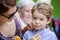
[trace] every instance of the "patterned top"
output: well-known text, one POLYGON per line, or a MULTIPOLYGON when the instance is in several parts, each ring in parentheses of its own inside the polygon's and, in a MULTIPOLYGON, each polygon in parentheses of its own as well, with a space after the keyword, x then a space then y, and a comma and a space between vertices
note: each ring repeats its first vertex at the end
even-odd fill
MULTIPOLYGON (((14 18, 16 26, 16 32, 14 36, 16 35, 21 36, 22 36, 22 34, 20 30, 20 25, 17 19, 18 18, 14 18)), ((0 32, 0 40, 12 40, 12 37, 4 37, 0 32)))

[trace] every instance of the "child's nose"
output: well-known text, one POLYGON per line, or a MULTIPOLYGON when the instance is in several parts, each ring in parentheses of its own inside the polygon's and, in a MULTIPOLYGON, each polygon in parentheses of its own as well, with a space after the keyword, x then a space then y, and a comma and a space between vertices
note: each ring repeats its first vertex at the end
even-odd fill
POLYGON ((39 23, 39 19, 37 19, 36 22, 37 25, 39 23))

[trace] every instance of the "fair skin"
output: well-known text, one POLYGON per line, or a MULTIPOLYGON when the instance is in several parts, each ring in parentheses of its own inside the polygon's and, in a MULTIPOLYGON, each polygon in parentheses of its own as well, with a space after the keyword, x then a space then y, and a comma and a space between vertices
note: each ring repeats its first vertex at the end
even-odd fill
MULTIPOLYGON (((0 32, 4 37, 12 37, 12 40, 16 40, 16 37, 18 35, 14 36, 16 34, 16 25, 15 25, 15 21, 14 18, 15 16, 17 17, 18 16, 18 13, 15 14, 9 19, 1 15, 0 17, 0 32)), ((9 10, 8 11, 4 13, 5 16, 8 16, 11 15, 12 13, 16 11, 17 8, 16 8, 16 6, 13 7, 9 7, 9 10)), ((17 38, 18 39, 20 40, 20 37, 17 38)), ((17 19, 18 19, 18 18, 17 19)), ((20 20, 20 19, 19 19, 20 20)))
MULTIPOLYGON (((16 0, 11 0, 9 1, 9 0, 4 0, 2 4, 3 5, 2 8, 0 7, 2 9, 2 13, 0 13, 0 32, 1 34, 0 35, 4 36, 4 38, 5 40, 7 39, 8 40, 8 37, 12 37, 12 40, 17 40, 17 39, 20 39, 19 37, 21 36, 18 37, 18 35, 15 35, 17 33, 16 30, 17 28, 16 28, 15 20, 14 19, 15 17, 17 17, 17 21, 18 19, 20 20, 18 16, 19 15, 17 11, 17 7, 15 6, 16 5, 16 0), (4 12, 4 10, 8 8, 8 11, 7 10, 4 12), (6 36, 7 38, 5 39, 6 36), (7 8, 4 7, 7 7, 7 8), (16 39, 16 38, 18 38, 16 39), (3 13, 3 14, 2 13, 3 13), (15 36, 14 36, 15 35, 15 36)), ((0 38, 4 39, 0 36, 0 38)), ((9 39, 10 40, 10 38, 9 39)), ((18 21, 19 22, 19 21, 18 21)))
MULTIPOLYGON (((41 13, 36 10, 36 12, 35 10, 33 14, 32 15, 32 25, 33 29, 38 30, 44 30, 47 24, 49 24, 50 21, 47 21, 47 17, 42 13, 41 13)), ((35 40, 36 39, 37 40, 41 40, 41 38, 39 34, 38 33, 34 35, 29 39, 32 40, 30 39, 35 40)))
MULTIPOLYGON (((31 14, 32 5, 28 4, 30 5, 25 5, 25 6, 18 10, 20 14, 20 16, 25 23, 25 25, 31 22, 32 15, 31 14)), ((24 30, 25 28, 25 26, 20 23, 21 29, 24 30)), ((28 27, 28 29, 31 29, 33 27, 28 27)))
MULTIPOLYGON (((9 19, 1 15, 0 18, 0 32, 3 36, 7 37, 11 37, 11 36, 15 35, 16 29, 15 21, 14 20, 12 16, 10 19, 9 19)), ((6 13, 5 11, 4 15, 7 16, 16 11, 16 6, 14 7, 10 7, 10 8, 6 13)))
POLYGON ((20 15, 22 19, 23 19, 25 23, 29 23, 31 20, 32 15, 31 17, 31 12, 32 6, 31 5, 27 5, 23 7, 20 12, 21 12, 20 15))
POLYGON ((50 22, 48 20, 47 22, 47 17, 42 13, 41 13, 36 10, 33 14, 33 20, 32 25, 35 30, 40 30, 45 29, 46 25, 50 22))
MULTIPOLYGON (((15 7, 9 7, 9 10, 2 15, 8 16, 12 14, 12 13, 16 11, 17 7, 16 9, 16 5, 15 7)), ((0 18, 0 23, 2 24, 6 22, 10 22, 13 18, 14 16, 9 19, 1 15, 0 18)))

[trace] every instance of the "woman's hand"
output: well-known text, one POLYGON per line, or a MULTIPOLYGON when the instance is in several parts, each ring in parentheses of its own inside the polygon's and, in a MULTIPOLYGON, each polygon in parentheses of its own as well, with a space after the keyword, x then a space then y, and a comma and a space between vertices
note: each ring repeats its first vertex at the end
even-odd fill
POLYGON ((26 27, 22 30, 22 34, 24 35, 24 34, 27 30, 31 30, 31 32, 33 28, 31 24, 28 23, 26 27))
POLYGON ((20 24, 22 32, 23 36, 24 34, 27 30, 31 30, 32 32, 33 29, 32 24, 33 23, 29 22, 25 24, 22 22, 21 21, 21 26, 20 24))
POLYGON ((27 25, 27 29, 32 30, 33 30, 32 23, 28 23, 27 25))
POLYGON ((41 40, 41 35, 40 37, 39 33, 38 33, 34 35, 28 40, 41 40))

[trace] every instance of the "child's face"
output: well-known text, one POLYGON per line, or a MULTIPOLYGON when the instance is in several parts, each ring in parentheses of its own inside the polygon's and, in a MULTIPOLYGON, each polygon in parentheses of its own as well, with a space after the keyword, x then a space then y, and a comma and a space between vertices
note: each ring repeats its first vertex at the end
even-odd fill
POLYGON ((45 28, 47 23, 47 19, 45 15, 36 11, 33 13, 33 20, 32 24, 34 28, 34 29, 38 30, 43 29, 45 28))

